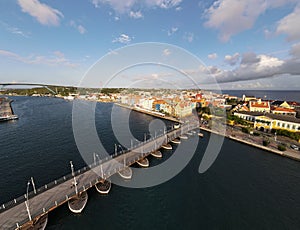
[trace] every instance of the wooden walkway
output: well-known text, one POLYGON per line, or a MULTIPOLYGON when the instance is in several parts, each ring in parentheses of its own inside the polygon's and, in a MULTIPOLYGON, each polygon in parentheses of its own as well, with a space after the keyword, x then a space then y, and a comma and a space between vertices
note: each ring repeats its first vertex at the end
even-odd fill
MULTIPOLYGON (((78 183, 78 191, 80 192, 88 189, 99 182, 101 173, 101 166, 104 174, 104 178, 107 178, 121 170, 125 167, 129 166, 148 155, 152 152, 160 148, 163 144, 168 142, 172 139, 179 137, 181 133, 185 133, 191 130, 199 127, 197 123, 183 126, 179 129, 173 130, 164 135, 160 136, 155 139, 148 140, 132 150, 117 156, 111 157, 99 165, 90 165, 90 168, 86 167, 76 172, 76 179, 78 183)), ((37 218, 44 213, 47 213, 66 202, 75 195, 74 188, 71 187, 73 180, 70 174, 58 180, 50 183, 52 185, 42 187, 37 190, 37 194, 33 194, 29 195, 29 206, 32 219, 37 218)), ((10 202, 8 207, 4 205, 1 206, 0 211, 0 229, 14 229, 27 223, 29 219, 25 203, 25 197, 21 197, 10 202)))

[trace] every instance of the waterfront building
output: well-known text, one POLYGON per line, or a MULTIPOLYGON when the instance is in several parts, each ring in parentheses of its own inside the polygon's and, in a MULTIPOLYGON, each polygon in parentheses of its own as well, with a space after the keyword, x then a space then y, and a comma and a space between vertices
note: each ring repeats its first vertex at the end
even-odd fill
POLYGON ((174 112, 176 117, 180 117, 181 118, 192 114, 192 107, 191 102, 187 101, 183 101, 178 103, 177 103, 174 108, 174 112))
POLYGON ((162 110, 164 111, 166 107, 167 103, 165 100, 156 100, 151 104, 153 104, 153 108, 157 111, 161 111, 162 110))
POLYGON ((275 114, 284 115, 295 117, 296 117, 296 111, 292 109, 288 108, 281 107, 277 107, 277 108, 272 109, 271 113, 275 114))
POLYGON ((257 100, 259 101, 249 101, 249 108, 250 112, 262 112, 269 113, 270 111, 270 105, 269 101, 261 101, 261 99, 257 100))
POLYGON ((255 129, 263 131, 270 131, 273 129, 279 129, 286 130, 292 132, 300 132, 300 119, 289 116, 279 115, 270 113, 262 116, 258 116, 255 118, 254 127, 255 129))
POLYGON ((234 115, 245 120, 249 121, 254 122, 253 124, 255 129, 268 132, 272 130, 273 129, 279 129, 286 130, 292 132, 300 132, 300 119, 291 116, 281 115, 271 113, 253 112, 235 112, 234 115))
POLYGON ((259 112, 240 111, 238 112, 234 112, 234 116, 236 116, 240 118, 248 121, 253 122, 255 121, 256 116, 260 116, 263 114, 259 112))

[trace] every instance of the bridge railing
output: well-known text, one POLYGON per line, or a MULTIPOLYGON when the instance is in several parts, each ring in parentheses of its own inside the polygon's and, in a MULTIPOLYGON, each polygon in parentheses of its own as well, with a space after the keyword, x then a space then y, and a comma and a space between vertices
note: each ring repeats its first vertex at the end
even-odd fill
MULTIPOLYGON (((28 193, 28 199, 30 199, 46 191, 47 190, 51 189, 58 185, 67 181, 73 178, 72 174, 70 173, 45 185, 38 188, 35 193, 32 191, 28 193)), ((80 169, 76 171, 75 172, 75 177, 113 158, 127 153, 133 150, 134 149, 126 149, 122 151, 119 151, 115 154, 113 154, 100 161, 99 161, 95 164, 93 163, 80 169)), ((0 207, 0 213, 1 213, 9 209, 26 201, 27 199, 26 194, 25 194, 21 196, 3 204, 0 207)), ((149 155, 151 151, 147 151, 129 162, 126 161, 126 166, 132 165, 135 161, 139 160, 147 155, 149 155)), ((184 132, 188 131, 197 127, 197 126, 191 124, 190 127, 186 126, 187 125, 182 125, 181 129, 185 130, 184 132)), ((167 135, 166 136, 173 131, 175 130, 173 129, 167 131, 167 133, 156 136, 157 139, 158 138, 162 136, 167 135)), ((144 142, 140 142, 133 148, 138 148, 145 144, 144 142)), ((39 215, 43 213, 45 211, 52 207, 45 207, 45 210, 42 210, 43 212, 39 213, 39 215)), ((56 202, 58 203, 58 204, 67 200, 63 199, 56 202)), ((148 142, 155 139, 156 138, 150 139, 146 140, 146 142, 148 142)), ((73 196, 71 195, 73 194, 65 194, 69 197, 73 196)), ((90 183, 90 182, 86 184, 87 187, 90 183)), ((75 191, 73 195, 74 197, 75 193, 75 191)), ((36 217, 38 214, 35 215, 36 217)), ((109 176, 111 175, 106 175, 109 176)))

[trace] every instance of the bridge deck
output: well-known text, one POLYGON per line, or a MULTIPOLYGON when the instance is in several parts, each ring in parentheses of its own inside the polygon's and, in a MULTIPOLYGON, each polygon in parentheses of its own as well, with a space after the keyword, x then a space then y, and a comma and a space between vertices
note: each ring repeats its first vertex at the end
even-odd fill
MULTIPOLYGON (((102 168, 104 173, 104 177, 107 178, 110 176, 123 169, 125 165, 128 166, 134 163, 140 159, 148 155, 153 151, 161 147, 161 145, 174 138, 178 137, 179 135, 199 126, 196 125, 190 125, 189 128, 187 126, 183 126, 179 129, 171 131, 165 135, 160 136, 153 140, 148 140, 136 148, 128 152, 110 159, 103 163, 102 164, 102 168), (125 163, 124 166, 124 157, 126 157, 125 163), (155 141, 156 143, 156 149, 155 148, 155 141)), ((45 212, 48 212, 65 203, 75 194, 74 188, 71 187, 73 178, 68 177, 64 177, 64 181, 58 184, 53 187, 39 193, 39 192, 31 198, 29 195, 29 206, 32 219, 38 217, 45 212)), ((1 229, 13 229, 17 228, 17 225, 21 226, 29 221, 24 198, 24 201, 16 204, 9 208, 2 209, 2 213, 0 213, 0 223, 1 229)), ((78 191, 86 190, 95 185, 99 181, 101 173, 101 166, 97 165, 92 168, 85 171, 76 176, 76 179, 78 183, 78 191)))

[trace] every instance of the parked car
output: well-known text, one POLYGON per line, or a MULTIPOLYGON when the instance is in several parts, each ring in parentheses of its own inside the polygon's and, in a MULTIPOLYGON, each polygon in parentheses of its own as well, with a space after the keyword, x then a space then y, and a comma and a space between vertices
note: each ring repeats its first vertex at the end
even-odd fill
POLYGON ((299 150, 299 147, 297 145, 293 144, 291 144, 290 147, 295 150, 299 150))

